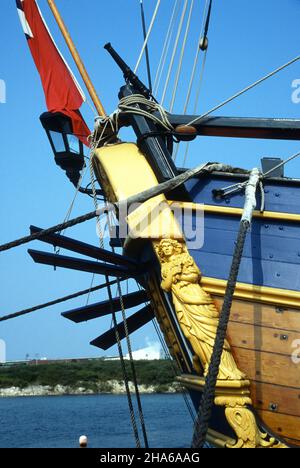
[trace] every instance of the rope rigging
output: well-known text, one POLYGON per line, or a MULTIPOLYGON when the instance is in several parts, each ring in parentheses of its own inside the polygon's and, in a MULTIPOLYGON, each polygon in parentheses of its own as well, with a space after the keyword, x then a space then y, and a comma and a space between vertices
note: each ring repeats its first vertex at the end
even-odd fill
POLYGON ((21 238, 15 240, 5 244, 0 245, 0 252, 8 251, 14 248, 28 243, 34 240, 38 240, 44 237, 58 232, 66 228, 71 227, 96 218, 109 212, 117 212, 122 209, 136 203, 142 203, 161 194, 170 192, 183 184, 191 178, 204 173, 210 173, 214 171, 221 172, 231 172, 235 169, 228 165, 217 163, 204 163, 193 169, 188 170, 181 174, 171 179, 161 183, 136 195, 131 196, 124 200, 114 203, 107 204, 100 208, 70 220, 65 223, 62 223, 21 238))
POLYGON ((154 85, 154 95, 157 95, 161 80, 162 75, 165 65, 170 45, 173 32, 179 11, 179 0, 176 0, 174 4, 173 10, 171 16, 163 47, 160 59, 155 78, 154 85))
MULTIPOLYGON (((126 369, 122 347, 122 346, 118 330, 116 316, 112 301, 112 295, 111 288, 108 281, 109 277, 106 277, 108 295, 109 297, 113 323, 119 354, 127 396, 133 430, 137 448, 141 448, 141 443, 139 438, 139 434, 129 386, 129 378, 126 369)), ((129 356, 130 365, 135 391, 139 415, 144 441, 145 448, 149 447, 145 424, 142 406, 138 387, 135 367, 133 359, 131 344, 128 328, 127 320, 120 282, 118 277, 116 281, 117 285, 117 289, 120 302, 125 333, 129 356)), ((91 147, 92 149, 90 160, 90 172, 92 189, 94 197, 94 204, 96 211, 98 206, 95 184, 95 180, 93 168, 93 158, 95 149, 99 146, 99 140, 92 143, 91 147)), ((100 234, 100 244, 103 248, 103 237, 100 224, 100 217, 97 217, 97 224, 100 234)), ((106 213, 108 227, 111 228, 110 218, 109 213, 106 213)), ((114 248, 111 249, 115 252, 114 248)))
POLYGON ((161 0, 157 0, 156 8, 155 8, 152 19, 149 26, 148 32, 145 39, 143 46, 138 59, 135 67, 134 72, 136 74, 138 69, 144 53, 146 48, 155 22, 158 12, 160 6, 161 0))
POLYGON ((287 62, 261 78, 250 85, 244 88, 240 91, 224 101, 203 114, 192 120, 186 125, 188 126, 200 121, 200 120, 229 103, 257 86, 268 79, 274 76, 281 71, 285 69, 296 62, 300 60, 300 55, 287 62))
MULTIPOLYGON (((263 180, 266 178, 271 177, 271 174, 276 170, 284 166, 289 162, 295 159, 300 156, 300 151, 292 155, 284 160, 280 162, 280 163, 261 175, 260 182, 260 188, 261 192, 262 200, 261 212, 264 211, 264 197, 263 180)), ((233 184, 218 190, 213 191, 215 196, 220 197, 228 196, 241 190, 247 185, 247 181, 241 183, 233 184)))
POLYGON ((166 95, 169 83, 171 77, 171 73, 173 68, 175 58, 180 37, 183 25, 186 12, 188 4, 188 0, 185 0, 181 16, 177 33, 170 62, 164 87, 161 100, 161 106, 162 104, 163 106, 166 95))
MULTIPOLYGON (((97 286, 80 291, 76 293, 59 298, 27 309, 14 313, 0 317, 0 322, 9 320, 32 313, 33 312, 68 301, 93 292, 103 289, 108 285, 102 284, 97 286)), ((110 282, 110 286, 111 285, 117 284, 117 280, 116 280, 110 282)))
MULTIPOLYGON (((202 22, 200 30, 200 35, 197 44, 195 56, 192 69, 183 111, 183 114, 186 115, 195 79, 197 67, 201 51, 205 52, 204 53, 203 59, 199 76, 199 81, 196 93, 195 101, 194 106, 193 113, 196 114, 203 80, 206 63, 207 54, 208 48, 208 38, 207 38, 210 21, 212 4, 212 0, 206 0, 202 22)), ((185 167, 186 162, 189 148, 190 144, 187 142, 183 162, 183 167, 185 167)), ((173 156, 174 161, 176 161, 178 154, 180 146, 180 141, 173 156)))
MULTIPOLYGON (((151 94, 152 92, 152 83, 151 72, 149 55, 149 51, 148 42, 145 48, 145 54, 147 71, 148 79, 148 87, 150 91, 151 94)), ((146 41, 147 34, 146 29, 146 23, 144 9, 144 5, 143 0, 140 0, 141 14, 142 29, 143 31, 144 41, 146 41)))
POLYGON ((256 205, 256 199, 255 195, 260 176, 258 169, 254 168, 251 172, 247 182, 245 198, 245 203, 233 256, 222 308, 220 315, 214 346, 207 376, 206 378, 199 410, 194 429, 194 433, 192 443, 192 448, 203 448, 205 443, 211 417, 212 409, 214 404, 215 392, 219 371, 220 364, 225 342, 230 315, 232 302, 235 289, 247 233, 251 225, 252 215, 256 205))
POLYGON ((187 21, 185 33, 183 41, 179 59, 179 62, 175 79, 171 101, 169 108, 169 112, 171 112, 172 114, 177 93, 179 80, 182 68, 183 61, 188 35, 189 33, 191 20, 194 6, 194 0, 191 0, 191 2, 187 21))

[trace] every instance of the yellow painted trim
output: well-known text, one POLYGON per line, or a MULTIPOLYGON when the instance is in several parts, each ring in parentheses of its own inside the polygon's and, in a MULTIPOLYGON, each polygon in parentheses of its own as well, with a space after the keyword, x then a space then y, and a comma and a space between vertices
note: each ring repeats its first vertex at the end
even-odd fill
POLYGON ((217 448, 226 448, 231 445, 231 446, 235 444, 235 440, 224 435, 211 429, 209 429, 207 434, 206 441, 211 444, 217 448))
MULTIPOLYGON (((171 201, 170 204, 182 208, 186 208, 190 210, 195 210, 204 211, 204 213, 219 214, 223 214, 231 216, 241 216, 243 212, 243 208, 226 207, 222 206, 199 204, 201 203, 183 202, 171 201)), ((289 221, 300 222, 300 214, 287 213, 281 212, 275 212, 267 211, 261 212, 257 210, 253 212, 253 216, 257 218, 266 219, 281 220, 289 221)))
MULTIPOLYGON (((243 283, 237 283, 234 295, 234 298, 238 299, 242 299, 274 305, 281 307, 282 306, 287 307, 300 308, 300 292, 291 290, 280 289, 243 283)), ((227 282, 224 280, 206 277, 202 277, 202 285, 205 291, 213 295, 224 296, 227 282)))

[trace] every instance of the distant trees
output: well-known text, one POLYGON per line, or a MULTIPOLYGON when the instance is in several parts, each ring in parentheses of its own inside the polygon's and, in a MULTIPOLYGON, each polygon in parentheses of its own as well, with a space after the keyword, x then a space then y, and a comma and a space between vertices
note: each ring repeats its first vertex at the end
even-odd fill
MULTIPOLYGON (((106 383, 111 380, 123 381, 123 376, 120 361, 116 360, 109 361, 101 359, 97 359, 85 361, 72 361, 49 363, 42 363, 39 360, 39 366, 31 365, 26 354, 28 362, 21 364, 7 367, 3 366, 0 367, 0 388, 17 387, 24 388, 30 385, 39 385, 48 386, 52 388, 58 385, 73 387, 80 386, 94 391, 102 383, 103 388, 110 388, 106 383)), ((167 360, 156 360, 154 361, 136 361, 135 364, 138 383, 145 385, 159 385, 162 389, 174 382, 174 364, 167 360)), ((131 380, 131 374, 130 363, 126 360, 126 366, 129 377, 131 380)))

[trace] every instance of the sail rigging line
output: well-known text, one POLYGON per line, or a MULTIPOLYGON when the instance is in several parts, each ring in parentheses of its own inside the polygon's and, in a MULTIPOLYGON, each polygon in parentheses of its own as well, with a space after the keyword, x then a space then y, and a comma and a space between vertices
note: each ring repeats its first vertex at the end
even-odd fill
POLYGON ((188 4, 188 0, 185 0, 183 7, 181 16, 177 33, 175 41, 171 58, 168 70, 165 84, 161 100, 161 105, 163 105, 166 95, 170 80, 173 67, 175 58, 182 29, 185 17, 188 4))
MULTIPOLYGON (((0 322, 9 320, 35 312, 42 309, 48 308, 67 301, 74 299, 87 294, 91 292, 97 291, 103 289, 107 287, 106 283, 100 285, 77 292, 48 302, 29 308, 7 315, 0 317, 0 322)), ((110 285, 113 285, 117 283, 117 279, 110 282, 110 285)))
MULTIPOLYGON (((71 202, 67 212, 63 221, 63 223, 67 222, 69 220, 73 210, 78 194, 80 191, 81 185, 84 178, 86 174, 87 170, 87 166, 85 166, 84 171, 81 173, 80 178, 76 187, 74 196, 71 202)), ((54 248, 54 252, 59 255, 61 249, 59 248, 54 248)), ((57 233, 63 235, 67 229, 65 229, 57 233)))
POLYGON ((89 290, 86 301, 85 305, 87 306, 89 304, 90 298, 92 291, 95 278, 95 273, 93 273, 92 276, 89 290))
MULTIPOLYGON (((137 376, 133 358, 132 348, 131 344, 130 335, 128 330, 128 326, 125 308, 122 294, 121 285, 117 279, 117 286, 121 308, 122 316, 125 332, 126 341, 128 350, 130 365, 135 389, 135 393, 137 402, 140 421, 141 426, 144 440, 145 448, 149 448, 148 438, 147 435, 144 416, 143 411, 137 379, 137 376)), ((113 250, 114 252, 114 247, 113 250)))
MULTIPOLYGON (((207 48, 204 52, 204 55, 201 69, 200 73, 199 82, 196 94, 194 109, 194 113, 198 112, 197 111, 200 96, 200 92, 201 92, 204 75, 205 68, 206 64, 207 52, 207 48)), ((183 167, 187 166, 186 165, 187 158, 190 145, 190 142, 187 142, 185 151, 183 163, 183 167)))
MULTIPOLYGON (((103 127, 102 131, 98 138, 94 140, 91 136, 90 143, 90 152, 89 165, 91 181, 90 183, 92 187, 92 197, 94 201, 95 205, 95 209, 97 209, 98 205, 97 191, 96 190, 95 183, 94 174, 92 166, 92 160, 94 153, 95 149, 100 145, 104 137, 105 132, 110 121, 106 118, 103 127), (95 204, 95 202, 95 195, 97 200, 95 204)), ((86 305, 88 305, 92 291, 93 285, 95 278, 95 272, 92 275, 90 286, 90 291, 87 296, 86 305)), ((103 234, 100 221, 97 221, 97 233, 99 233, 99 238, 103 239, 101 247, 104 247, 103 238, 103 234)))
MULTIPOLYGON (((172 358, 165 341, 162 336, 161 332, 155 318, 152 321, 155 330, 162 347, 165 355, 167 359, 171 364, 172 368, 174 372, 174 376, 178 376, 180 374, 179 370, 176 366, 172 358)), ((188 399, 188 392, 184 386, 181 393, 182 395, 185 403, 189 413, 193 422, 195 422, 195 415, 191 405, 188 399)), ((141 290, 140 286, 139 289, 141 290)))
MULTIPOLYGON (((115 310, 113 306, 113 299, 111 290, 110 286, 107 287, 109 298, 110 306, 114 328, 117 344, 120 360, 123 376, 126 391, 130 414, 131 421, 135 439, 137 449, 142 447, 141 446, 137 424, 136 422, 134 409, 129 386, 129 379, 127 373, 123 352, 118 327, 115 310)), ((109 278, 106 274, 106 281, 107 283, 109 278)))
POLYGON ((96 218, 108 212, 124 209, 124 206, 129 206, 136 203, 143 203, 150 199, 162 194, 165 194, 179 187, 193 177, 206 173, 210 173, 215 171, 220 172, 231 172, 235 169, 232 166, 220 163, 205 163, 195 167, 197 168, 187 170, 183 173, 142 192, 115 203, 109 203, 98 209, 72 219, 68 221, 34 233, 30 235, 22 237, 7 243, 0 245, 0 253, 28 243, 35 240, 39 240, 46 236, 62 231, 65 228, 72 227, 85 222, 96 218))
POLYGON ((207 48, 207 43, 208 37, 207 39, 209 27, 211 15, 212 7, 212 0, 210 0, 210 1, 206 18, 205 26, 204 31, 202 42, 199 47, 203 49, 201 50, 206 50, 207 48))
MULTIPOLYGON (((109 281, 109 277, 105 275, 107 285, 107 289, 112 317, 113 326, 115 333, 119 356, 121 365, 126 392, 130 415, 131 422, 137 448, 140 448, 141 446, 137 424, 130 390, 129 385, 129 378, 127 373, 121 341, 119 333, 115 310, 113 304, 113 300, 112 293, 110 285, 108 285, 109 281)), ((95 186, 95 181, 93 169, 92 165, 93 155, 91 155, 90 161, 91 181, 93 194, 93 198, 95 209, 97 210, 98 205, 95 186)), ((99 238, 100 247, 104 248, 104 244, 103 235, 100 222, 100 216, 96 216, 96 220, 98 233, 100 233, 99 238)), ((124 303, 122 301, 121 305, 123 314, 124 303)), ((117 278, 117 283, 119 288, 120 283, 117 278)), ((109 221, 108 213, 106 213, 107 219, 109 221)), ((94 149, 96 147, 93 145, 94 149)), ((125 321, 124 324, 125 327, 125 321)), ((128 334, 128 328, 127 331, 128 334)))
POLYGON ((251 226, 252 216, 256 206, 256 192, 260 177, 259 170, 256 168, 251 171, 246 188, 244 208, 240 223, 237 239, 235 245, 230 271, 218 324, 214 346, 208 371, 206 378, 193 435, 192 448, 203 448, 209 428, 212 410, 214 404, 215 394, 221 360, 229 322, 232 303, 241 262, 247 233, 251 226))
MULTIPOLYGON (((275 166, 271 169, 261 175, 261 183, 263 183, 263 179, 270 177, 273 172, 278 169, 286 165, 286 164, 300 156, 300 152, 297 152, 292 155, 279 163, 279 164, 275 166)), ((247 180, 246 182, 242 182, 230 185, 218 190, 219 194, 223 196, 227 195, 226 196, 236 192, 243 189, 247 184, 247 180)), ((263 188, 261 189, 262 193, 262 206, 264 206, 264 201, 263 188)), ((260 211, 263 211, 262 207, 260 211)))
POLYGON ((296 62, 300 60, 300 55, 287 62, 261 78, 250 85, 244 88, 243 89, 224 101, 203 114, 190 121, 190 122, 184 125, 188 126, 192 125, 197 122, 206 117, 215 111, 226 105, 247 92, 278 73, 296 62))
POLYGON ((153 93, 155 96, 158 92, 162 75, 165 65, 171 41, 173 31, 179 11, 179 0, 176 0, 173 9, 171 17, 166 35, 158 67, 156 72, 154 84, 154 89, 153 93))
MULTIPOLYGON (((129 334, 126 314, 122 292, 121 285, 118 277, 116 281, 117 285, 117 289, 122 313, 122 317, 125 331, 126 341, 128 349, 130 364, 135 391, 141 427, 144 440, 145 448, 149 448, 148 441, 140 395, 137 381, 137 377, 133 359, 131 343, 129 334)), ((132 404, 132 400, 129 385, 129 380, 125 365, 121 342, 117 326, 116 316, 114 311, 112 318, 121 363, 122 364, 124 381, 125 384, 131 420, 133 428, 137 448, 141 447, 134 409, 132 404)), ((103 137, 108 121, 107 121, 98 140, 93 145, 92 143, 93 151, 90 160, 90 169, 91 181, 94 203, 95 209, 97 209, 98 205, 95 183, 95 178, 93 168, 93 159, 95 148, 97 148, 103 137)), ((112 299, 112 295, 110 286, 107 287, 111 309, 113 312, 114 310, 112 299)), ((108 211, 106 214, 108 228, 111 228, 110 214, 108 211)), ((100 243, 102 247, 104 246, 103 235, 101 230, 101 236, 100 243)), ((101 229, 100 222, 100 217, 97 217, 97 221, 98 229, 101 229)), ((115 250, 112 246, 112 251, 115 252, 115 250)))
POLYGON ((136 75, 138 69, 144 53, 147 46, 148 42, 150 36, 156 19, 161 1, 162 0, 157 0, 156 6, 151 20, 147 34, 138 59, 135 67, 134 72, 136 75))
MULTIPOLYGON (((152 84, 151 71, 149 55, 149 51, 148 42, 145 48, 145 54, 147 71, 148 79, 148 86, 149 90, 152 95, 152 84)), ((141 13, 142 31, 143 29, 144 42, 146 39, 147 33, 146 28, 146 24, 143 0, 140 0, 141 13)))
MULTIPOLYGON (((201 50, 204 51, 204 55, 199 77, 199 82, 196 94, 195 102, 194 107, 194 114, 196 114, 197 110, 200 93, 202 85, 207 56, 208 44, 207 36, 210 22, 212 4, 212 0, 206 0, 204 9, 202 22, 194 60, 192 70, 185 102, 183 112, 184 115, 186 115, 188 106, 190 101, 191 94, 193 87, 198 63, 201 50), (202 44, 207 44, 204 50, 202 44)), ((184 158, 183 167, 185 167, 187 157, 190 144, 191 143, 187 142, 185 152, 184 158)), ((176 161, 178 154, 180 146, 180 141, 176 148, 173 159, 176 161)))
POLYGON ((186 114, 194 82, 196 72, 200 53, 201 50, 200 47, 201 38, 203 37, 203 33, 205 26, 205 13, 207 9, 209 0, 206 0, 206 1, 202 23, 200 30, 200 35, 197 44, 196 52, 193 64, 190 81, 189 84, 186 98, 183 111, 184 115, 186 114))
POLYGON ((173 110, 176 97, 178 88, 178 85, 181 73, 183 60, 186 47, 187 40, 190 29, 190 25, 193 11, 194 7, 194 0, 191 0, 189 12, 187 21, 186 28, 182 45, 180 54, 179 61, 176 74, 171 101, 169 108, 169 112, 173 113, 172 112, 173 110))
MULTIPOLYGON (((128 351, 130 364, 135 392, 137 402, 138 410, 142 432, 143 435, 145 448, 149 448, 149 446, 145 422, 139 390, 137 380, 137 376, 133 358, 132 349, 125 308, 121 286, 121 283, 118 277, 116 281, 117 287, 117 291, 120 303, 125 333, 125 335, 128 351)), ((96 207, 97 201, 95 187, 95 183, 94 172, 91 176, 92 182, 92 187, 94 195, 94 203, 96 207)), ((106 213, 107 221, 110 230, 111 227, 110 213, 106 213)), ((115 252, 114 246, 111 251, 115 252)), ((115 321, 113 318, 113 325, 115 325, 115 321)), ((133 417, 135 421, 135 416, 133 413, 133 417)), ((118 338, 116 333, 116 337, 118 341, 118 338)), ((90 166, 92 171, 92 164, 91 166, 90 166)))

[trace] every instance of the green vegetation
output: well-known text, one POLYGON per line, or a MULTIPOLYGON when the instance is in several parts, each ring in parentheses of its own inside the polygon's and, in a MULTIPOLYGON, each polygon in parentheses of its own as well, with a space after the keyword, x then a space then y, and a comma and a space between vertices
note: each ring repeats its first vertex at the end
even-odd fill
MULTIPOLYGON (((117 360, 108 361, 103 359, 96 359, 92 360, 86 360, 37 363, 31 362, 8 366, 6 365, 0 366, 0 389, 14 387, 25 388, 32 385, 48 386, 53 389, 56 385, 66 386, 71 388, 80 387, 91 390, 109 392, 111 388, 108 381, 115 380, 123 383, 123 377, 120 362, 117 360)), ((167 360, 156 360, 154 361, 135 361, 135 365, 138 383, 145 385, 155 385, 163 391, 174 382, 174 370, 171 362, 167 360)), ((127 372, 131 381, 131 374, 130 363, 126 361, 127 372)))

